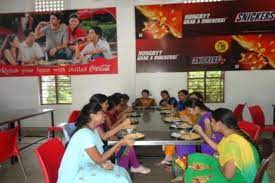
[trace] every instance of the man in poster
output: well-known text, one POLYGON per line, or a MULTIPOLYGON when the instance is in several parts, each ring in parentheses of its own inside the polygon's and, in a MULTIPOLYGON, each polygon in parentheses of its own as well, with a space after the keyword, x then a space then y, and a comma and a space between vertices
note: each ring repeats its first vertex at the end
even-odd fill
POLYGON ((90 29, 88 36, 88 42, 89 42, 80 53, 80 59, 84 62, 90 61, 96 59, 94 58, 103 57, 109 60, 112 56, 112 55, 109 44, 108 42, 102 39, 101 40, 102 35, 102 31, 101 28, 97 27, 92 27, 94 28, 90 29))
POLYGON ((72 57, 72 51, 67 47, 68 41, 68 37, 67 26, 63 23, 62 22, 62 17, 61 13, 51 13, 50 16, 50 22, 48 23, 43 21, 39 23, 35 31, 36 40, 37 39, 43 36, 46 36, 46 52, 49 62, 50 60, 61 59, 70 60, 72 57))
POLYGON ((24 31, 25 37, 25 41, 21 42, 19 45, 19 50, 21 54, 22 58, 21 59, 22 65, 31 64, 35 64, 40 60, 44 58, 44 54, 40 46, 36 41, 35 43, 35 36, 33 31, 27 29, 24 31))

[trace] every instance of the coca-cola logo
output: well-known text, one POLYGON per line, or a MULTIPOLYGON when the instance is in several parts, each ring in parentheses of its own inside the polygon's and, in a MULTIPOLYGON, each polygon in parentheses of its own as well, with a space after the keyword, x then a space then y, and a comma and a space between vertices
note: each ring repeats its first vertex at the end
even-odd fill
POLYGON ((103 65, 98 66, 92 65, 90 66, 89 69, 90 72, 94 71, 97 72, 106 72, 110 71, 111 67, 111 65, 109 64, 105 64, 103 65))

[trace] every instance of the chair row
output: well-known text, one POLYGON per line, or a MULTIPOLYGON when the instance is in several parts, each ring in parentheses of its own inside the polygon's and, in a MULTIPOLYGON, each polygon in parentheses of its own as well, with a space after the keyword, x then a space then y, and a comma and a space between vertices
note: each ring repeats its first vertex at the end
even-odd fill
MULTIPOLYGON (((275 125, 266 125, 265 117, 264 113, 262 109, 259 105, 255 105, 251 106, 248 106, 248 109, 251 116, 252 122, 254 124, 259 126, 260 128, 260 134, 263 132, 270 132, 275 133, 275 125)), ((246 105, 246 103, 242 104, 238 104, 235 108, 233 112, 235 117, 237 120, 238 121, 242 121, 243 119, 243 111, 246 105)))

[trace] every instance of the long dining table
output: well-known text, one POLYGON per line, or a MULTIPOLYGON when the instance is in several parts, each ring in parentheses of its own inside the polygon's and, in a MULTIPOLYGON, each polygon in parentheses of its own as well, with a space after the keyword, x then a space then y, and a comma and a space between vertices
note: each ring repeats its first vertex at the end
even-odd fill
MULTIPOLYGON (((51 124, 49 125, 54 126, 54 109, 20 109, 12 110, 8 109, 10 110, 0 110, 0 126, 8 124, 10 126, 14 126, 17 122, 20 127, 21 125, 22 120, 45 114, 50 113, 51 124)), ((48 137, 43 137, 27 145, 20 148, 20 150, 22 150, 34 144, 47 138, 48 137)), ((19 128, 19 141, 22 137, 21 134, 21 130, 19 128)))
MULTIPOLYGON (((170 124, 162 120, 163 115, 161 115, 159 110, 153 109, 140 109, 136 111, 140 114, 140 117, 135 117, 138 121, 136 130, 142 133, 146 136, 140 139, 136 139, 134 145, 137 146, 152 146, 173 145, 199 145, 203 142, 201 139, 193 140, 184 140, 176 138, 171 136, 171 133, 179 131, 178 129, 173 129, 169 127, 170 124)), ((119 140, 118 136, 117 138, 113 138, 109 140, 108 141, 108 145, 114 145, 119 140)))

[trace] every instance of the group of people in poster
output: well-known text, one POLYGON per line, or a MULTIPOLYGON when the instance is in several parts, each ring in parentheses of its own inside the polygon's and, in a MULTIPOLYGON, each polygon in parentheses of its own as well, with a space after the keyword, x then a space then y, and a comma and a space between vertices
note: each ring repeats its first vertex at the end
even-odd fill
POLYGON ((102 29, 98 26, 91 27, 91 29, 87 31, 80 26, 80 20, 76 13, 71 14, 68 19, 68 26, 63 21, 62 12, 52 12, 49 17, 49 21, 40 21, 33 29, 28 27, 23 30, 24 36, 24 40, 20 41, 18 34, 12 33, 6 36, 2 44, 0 58, 0 64, 15 65, 40 65, 40 63, 49 63, 56 60, 67 61, 73 61, 73 63, 87 63, 94 60, 99 57, 107 59, 113 58, 109 43, 106 40, 102 38, 102 29), (37 40, 43 39, 43 43, 38 43, 37 40))

